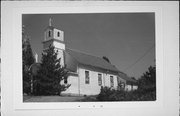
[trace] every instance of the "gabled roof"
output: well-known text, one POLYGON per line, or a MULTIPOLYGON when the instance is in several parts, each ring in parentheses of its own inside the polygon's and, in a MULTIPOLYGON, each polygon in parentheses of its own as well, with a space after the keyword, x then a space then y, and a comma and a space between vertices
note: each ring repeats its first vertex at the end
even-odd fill
MULTIPOLYGON (((65 52, 64 50, 64 54, 66 69, 71 72, 75 72, 77 71, 77 67, 79 63, 80 64, 93 67, 100 68, 106 71, 112 71, 118 74, 119 78, 121 78, 127 81, 127 83, 133 83, 133 84, 137 83, 137 81, 132 79, 125 74, 126 73, 121 72, 113 65, 109 63, 102 58, 100 57, 94 56, 84 53, 70 49, 66 48, 65 52)), ((34 75, 36 75, 38 70, 40 66, 40 63, 34 63, 31 67, 30 69, 34 75)))
POLYGON ((118 72, 118 69, 113 65, 109 63, 103 59, 99 57, 91 55, 77 51, 70 49, 66 48, 65 53, 65 63, 68 69, 69 67, 71 70, 75 70, 74 67, 75 69, 75 65, 80 64, 81 64, 94 67, 100 68, 105 70, 108 71, 118 72))
POLYGON ((104 60, 103 58, 95 56, 90 55, 86 53, 83 53, 79 51, 77 51, 70 49, 66 48, 65 53, 65 61, 66 67, 69 71, 76 72, 77 70, 77 65, 80 64, 86 65, 88 66, 100 68, 105 70, 106 71, 112 71, 117 73, 119 77, 120 78, 121 78, 127 81, 127 83, 137 84, 136 83, 137 81, 132 79, 125 74, 126 73, 121 72, 113 65, 104 60))

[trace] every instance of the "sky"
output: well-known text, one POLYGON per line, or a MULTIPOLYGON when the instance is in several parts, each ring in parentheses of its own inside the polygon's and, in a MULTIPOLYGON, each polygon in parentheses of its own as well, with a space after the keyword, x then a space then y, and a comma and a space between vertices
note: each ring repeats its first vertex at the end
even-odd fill
POLYGON ((49 25, 49 19, 52 18, 52 26, 61 30, 64 31, 64 39, 66 47, 80 51, 100 57, 104 56, 108 57, 111 63, 117 67, 121 71, 127 74, 128 76, 137 78, 142 77, 143 73, 147 71, 149 66, 155 64, 155 13, 86 13, 84 14, 79 14, 22 14, 22 23, 25 27, 25 30, 30 37, 30 41, 32 49, 34 54, 37 53, 39 57, 38 58, 39 62, 41 59, 41 55, 43 48, 44 32, 45 28, 49 25))

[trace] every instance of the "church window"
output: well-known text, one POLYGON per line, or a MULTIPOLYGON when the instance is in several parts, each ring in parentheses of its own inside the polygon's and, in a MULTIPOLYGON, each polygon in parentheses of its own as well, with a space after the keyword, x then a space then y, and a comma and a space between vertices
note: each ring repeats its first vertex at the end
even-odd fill
POLYGON ((98 85, 101 86, 102 84, 102 74, 98 74, 98 85))
POLYGON ((89 75, 89 71, 85 71, 85 84, 89 84, 89 79, 90 79, 89 75))
POLYGON ((48 32, 48 37, 51 37, 51 31, 48 32))
POLYGON ((113 76, 110 76, 110 86, 113 87, 114 85, 114 81, 113 76))
POLYGON ((57 36, 60 37, 60 32, 59 33, 58 31, 57 36))
POLYGON ((64 84, 67 84, 68 83, 67 78, 64 78, 64 84))

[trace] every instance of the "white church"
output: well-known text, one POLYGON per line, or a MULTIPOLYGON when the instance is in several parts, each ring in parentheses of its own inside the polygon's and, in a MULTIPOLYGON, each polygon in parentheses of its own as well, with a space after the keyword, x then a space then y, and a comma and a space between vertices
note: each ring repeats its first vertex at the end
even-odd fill
POLYGON ((119 71, 116 67, 105 60, 103 58, 94 56, 87 53, 84 53, 77 50, 73 50, 66 47, 64 40, 64 32, 52 26, 50 20, 49 25, 45 30, 44 33, 43 50, 48 49, 49 45, 53 45, 58 51, 58 58, 61 58, 61 62, 60 62, 62 66, 66 66, 66 68, 69 72, 69 75, 67 79, 60 83, 68 84, 72 84, 71 85, 67 90, 62 92, 62 94, 73 95, 79 95, 77 96, 86 95, 96 95, 100 93, 101 86, 106 87, 104 86, 110 87, 114 89, 118 89, 118 84, 127 91, 129 91, 137 89, 136 81, 130 78, 125 74, 119 71))

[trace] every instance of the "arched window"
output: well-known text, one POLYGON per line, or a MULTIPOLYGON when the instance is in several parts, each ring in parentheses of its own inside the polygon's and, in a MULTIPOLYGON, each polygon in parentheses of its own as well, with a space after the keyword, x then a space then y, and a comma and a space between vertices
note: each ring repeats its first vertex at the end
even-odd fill
POLYGON ((48 34, 49 37, 51 37, 51 31, 49 31, 48 34))
POLYGON ((59 33, 58 31, 57 36, 60 37, 60 32, 59 33))

